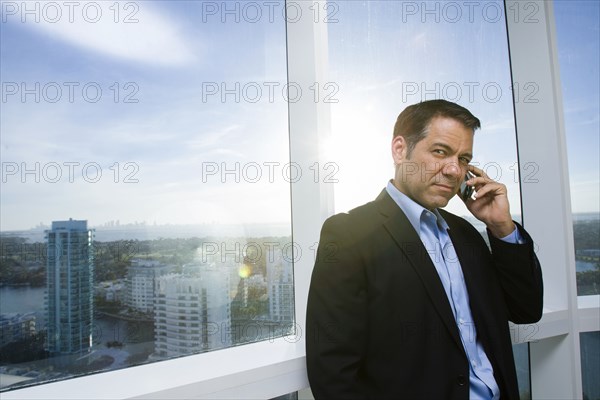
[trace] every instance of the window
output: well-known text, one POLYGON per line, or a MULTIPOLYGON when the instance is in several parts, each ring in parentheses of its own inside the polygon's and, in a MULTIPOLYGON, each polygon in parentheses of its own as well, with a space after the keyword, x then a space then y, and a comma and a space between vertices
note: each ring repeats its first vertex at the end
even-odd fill
MULTIPOLYGON (((334 2, 340 20, 329 24, 329 58, 331 87, 332 137, 329 153, 331 179, 335 181, 335 206, 338 213, 374 199, 394 173, 389 147, 396 118, 406 106, 420 101, 441 98, 456 102, 470 109, 482 122, 482 130, 476 134, 473 164, 478 165, 492 177, 506 184, 511 196, 511 211, 520 219, 519 183, 512 102, 513 94, 523 101, 534 99, 534 86, 523 91, 515 86, 514 91, 511 82, 503 3, 486 1, 486 7, 469 10, 457 3, 432 2, 428 3, 386 1, 334 2)), ((456 198, 448 207, 462 216, 469 213, 456 198)))
MULTIPOLYGON (((466 3, 375 1, 362 2, 330 2, 328 34, 332 139, 326 150, 331 181, 335 183, 335 211, 343 212, 374 199, 395 173, 390 148, 394 124, 399 113, 407 106, 421 101, 442 98, 463 105, 482 121, 482 128, 475 136, 473 164, 483 169, 490 177, 507 185, 514 220, 521 221, 520 189, 513 102, 536 102, 536 82, 511 83, 504 3, 499 1, 471 4, 471 9, 466 3)), ((522 399, 530 398, 528 346, 523 343, 515 345, 517 368, 522 399)), ((462 202, 455 197, 448 206, 448 210, 466 218, 486 237, 484 224, 472 217, 462 202)), ((527 176, 520 179, 535 179, 535 165, 531 164, 527 176)))
POLYGON ((293 290, 270 293, 264 281, 293 285, 291 237, 288 95, 284 2, 273 2, 259 8, 242 4, 195 1, 117 2, 2 2, 1 49, 2 89, 1 144, 2 158, 0 291, 2 391, 102 371, 108 371, 294 333, 293 290))
POLYGON ((582 375, 583 399, 600 399, 600 383, 597 378, 600 373, 600 331, 594 332, 584 332, 580 334, 581 363, 582 375))
POLYGON ((600 44, 598 36, 600 13, 600 6, 598 2, 579 1, 571 2, 558 0, 555 4, 556 25, 566 133, 569 164, 570 187, 576 263, 577 287, 579 296, 600 294, 600 146, 599 139, 600 123, 598 119, 600 112, 600 96, 597 90, 589 90, 600 87, 600 65, 598 55, 600 44))
MULTIPOLYGON (((321 148, 319 142, 329 131, 329 118, 328 107, 335 104, 333 100, 341 101, 343 92, 347 92, 348 88, 342 86, 330 76, 324 78, 324 66, 328 57, 323 41, 327 37, 326 26, 331 31, 334 24, 342 24, 346 18, 353 18, 352 14, 346 15, 345 2, 319 2, 303 1, 288 3, 287 48, 289 81, 300 85, 309 96, 304 96, 296 102, 288 102, 290 154, 293 161, 302 162, 304 176, 319 177, 320 184, 304 179, 294 183, 291 189, 294 243, 301 245, 302 256, 294 259, 294 275, 295 315, 299 325, 296 336, 271 339, 242 346, 237 346, 224 350, 204 353, 135 367, 88 375, 78 378, 12 390, 5 390, 1 396, 6 399, 29 398, 64 398, 68 396, 75 398, 124 398, 145 396, 179 398, 201 397, 208 398, 220 397, 225 398, 271 398, 307 387, 302 336, 303 307, 305 303, 315 242, 323 219, 334 211, 331 188, 334 179, 343 184, 341 169, 326 163, 335 161, 330 146, 326 155, 320 153, 321 148), (314 102, 317 90, 320 101, 314 102), (301 7, 301 14, 293 13, 301 7), (339 85, 324 87, 327 83, 339 85)), ((570 212, 564 205, 564 194, 569 192, 567 186, 562 184, 562 169, 566 170, 566 159, 559 150, 564 147, 564 138, 559 128, 562 109, 555 104, 561 100, 554 86, 558 67, 552 60, 556 45, 553 26, 554 16, 552 10, 559 2, 506 0, 506 16, 510 41, 511 63, 515 82, 520 82, 519 88, 521 95, 516 97, 519 101, 515 102, 516 122, 519 128, 519 151, 522 162, 519 172, 521 176, 538 179, 521 179, 521 189, 526 227, 532 233, 539 245, 537 250, 544 269, 545 287, 545 302, 544 319, 534 326, 535 331, 525 330, 521 336, 532 340, 527 344, 517 344, 514 350, 520 377, 528 357, 524 347, 529 347, 529 357, 531 361, 531 382, 533 398, 580 398, 582 394, 581 379, 583 374, 583 386, 586 387, 586 366, 580 362, 579 332, 598 332, 598 296, 583 296, 572 298, 569 276, 575 277, 575 259, 568 252, 572 238, 570 212), (577 300, 586 302, 588 308, 577 310, 577 300), (527 162, 535 163, 540 168, 525 168, 527 162), (549 214, 556 217, 551 226, 546 218, 549 214), (539 91, 535 92, 536 86, 522 86, 528 83, 538 83, 539 91), (529 99, 539 99, 538 103, 525 102, 525 95, 529 99), (549 225, 557 231, 548 236, 549 225), (570 273, 564 274, 567 264, 569 269, 570 273)), ((217 8, 205 9, 206 23, 220 21, 223 26, 214 26, 214 33, 207 32, 211 41, 216 41, 224 54, 238 45, 251 52, 257 48, 253 43, 277 43, 284 47, 283 39, 279 42, 280 36, 273 34, 261 41, 227 39, 227 29, 239 30, 253 18, 249 13, 252 9, 248 7, 243 12, 243 2, 228 2, 231 12, 219 6, 225 2, 211 2, 217 8), (230 25, 238 15, 239 25, 230 25)), ((47 246, 20 247, 21 241, 6 241, 6 236, 2 235, 2 249, 1 260, 4 264, 7 248, 19 249, 17 258, 31 261, 28 277, 32 287, 3 287, 0 291, 0 312, 4 313, 9 304, 6 300, 22 290, 27 292, 28 296, 22 296, 29 304, 39 304, 49 301, 48 295, 35 289, 47 279, 43 268, 46 262, 34 264, 38 260, 53 256, 47 254, 47 246)), ((8 65, 15 53, 17 44, 10 45, 9 27, 20 28, 29 41, 43 40, 45 44, 53 41, 48 38, 33 37, 33 33, 11 19, 16 14, 15 21, 21 21, 22 9, 10 8, 23 3, 6 1, 1 3, 2 11, 0 58, 2 70, 2 82, 23 82, 25 78, 9 74, 8 65)), ((93 254, 104 255, 114 254, 118 258, 133 253, 149 257, 157 250, 143 241, 136 242, 125 237, 118 244, 99 242, 97 229, 93 254)), ((8 138, 15 138, 16 134, 10 134, 5 116, 9 115, 9 99, 17 97, 17 101, 10 101, 12 109, 20 108, 21 97, 19 92, 6 98, 1 105, 0 127, 2 144, 0 150, 2 161, 16 162, 12 156, 15 146, 6 146, 8 138)), ((12 174, 16 171, 9 169, 15 164, 5 164, 2 171, 7 173, 0 192, 2 204, 0 228, 4 234, 7 213, 5 206, 16 197, 15 187, 24 192, 25 185, 15 185, 12 174)), ((432 2, 426 2, 432 11, 425 16, 426 20, 435 20, 437 14, 438 25, 449 24, 456 18, 456 14, 450 14, 455 8, 454 2, 439 2, 437 12, 432 2)), ((131 14, 136 9, 124 2, 119 4, 119 20, 140 16, 146 5, 154 5, 164 11, 164 16, 176 15, 176 11, 165 8, 165 4, 180 5, 184 3, 139 2, 139 12, 131 14)), ((149 101, 147 87, 141 85, 143 77, 150 76, 151 69, 139 74, 118 76, 121 84, 134 80, 139 84, 138 100, 149 101)), ((394 2, 399 9, 409 18, 421 19, 425 8, 418 8, 424 2, 394 2), (417 7, 410 10, 411 4, 417 7)), ((106 300, 126 301, 126 284, 116 284, 107 288, 106 300)), ((132 167, 125 171, 123 146, 116 146, 109 161, 120 160, 120 179, 125 179, 124 173, 133 173, 132 167)), ((486 7, 487 14, 477 18, 494 20, 499 1, 477 3, 479 7, 486 7)), ((163 288, 158 287, 156 292, 163 296, 158 301, 163 304, 163 312, 170 315, 163 323, 168 325, 173 321, 167 307, 167 295, 163 288)), ((338 212, 363 202, 361 197, 352 202, 347 198, 336 205, 338 212)), ((371 189, 365 190, 365 200, 369 200, 382 188, 382 182, 375 182, 371 189)), ((21 330, 33 329, 35 319, 22 316, 21 330)), ((35 166, 25 165, 34 171, 26 174, 27 181, 31 183, 38 174, 42 179, 42 170, 37 174, 35 166)), ((12 130, 15 118, 23 122, 19 127, 23 129, 31 126, 33 118, 13 117, 12 130)), ((155 352, 159 355, 167 353, 167 341, 155 344, 155 352)), ((236 60, 240 70, 245 69, 247 57, 240 55, 236 60)), ((376 176, 387 176, 393 167, 387 163, 376 176)), ((164 238, 163 251, 168 251, 178 247, 164 238)), ((587 361, 598 362, 592 352, 585 350, 588 356, 581 354, 581 362, 587 356, 587 361)), ((169 148, 162 149, 156 160, 170 157, 169 148)), ((114 164, 102 164, 103 172, 109 173, 109 179, 113 178, 113 170, 107 169, 114 164)), ((13 92, 18 88, 3 85, 2 95, 13 92)), ((385 145, 387 145, 391 127, 385 123, 385 145)), ((121 331, 123 327, 118 324, 110 325, 109 332, 121 331)), ((235 94, 227 94, 229 106, 234 106, 235 94)), ((213 88, 216 93, 208 98, 219 99, 221 87, 213 88)), ((131 94, 132 87, 127 87, 127 92, 119 91, 120 98, 131 94)), ((51 77, 43 82, 65 82, 68 77, 58 81, 56 77, 51 77)), ((278 20, 281 9, 274 6, 274 21, 278 20)), ((19 56, 31 60, 33 52, 23 52, 19 56)), ((28 106, 32 105, 34 93, 26 95, 28 106)), ((250 291, 252 285, 263 285, 253 278, 247 287, 250 291)), ((114 7, 102 14, 114 18, 114 7)), ((473 58, 473 63, 486 63, 485 58, 473 58)), ((528 384, 520 378, 521 392, 525 390, 528 384)), ((54 86, 48 86, 45 93, 51 97, 54 86)), ((269 16, 269 9, 262 9, 263 20, 269 16)), ((68 180, 69 165, 61 166, 68 180)), ((46 206, 55 201, 57 197, 47 197, 46 206)), ((46 114, 48 124, 55 118, 54 114, 46 114)), ((47 16, 53 19, 52 8, 46 8, 47 16)), ((35 8, 28 16, 30 23, 35 17, 35 8)), ((27 209, 27 215, 38 213, 38 209, 27 209)), ((264 176, 268 176, 269 169, 267 164, 262 170, 264 176)), ((446 91, 451 97, 456 95, 450 92, 453 86, 446 86, 446 91)), ((138 147, 138 153, 147 152, 147 146, 138 147)), ((40 64, 28 63, 29 68, 41 68, 40 64)), ((392 119, 396 117, 399 107, 389 114, 392 119)), ((196 13, 201 16, 190 25, 198 25, 203 13, 196 13)), ((205 214, 215 215, 212 209, 203 209, 205 214)), ((170 259, 176 259, 177 252, 171 250, 170 259)), ((20 164, 15 179, 21 180, 20 164)), ((88 137, 89 131, 79 133, 82 138, 88 137)), ((82 82, 87 82, 96 76, 86 76, 82 82)), ((140 169, 134 177, 140 178, 144 169, 140 169)), ((145 295, 137 297, 140 303, 145 302, 145 295)), ((34 76, 30 82, 41 81, 39 76, 34 76)), ((215 167, 214 173, 218 178, 221 171, 215 167)), ((435 85, 424 88, 436 92, 435 85)), ((476 140, 483 139, 484 133, 483 129, 476 140)), ((235 176, 235 171, 225 176, 229 179, 235 176)), ((74 214, 60 217, 82 218, 74 214)), ((481 42, 487 43, 488 36, 481 37, 481 42)), ((191 20, 195 16, 186 12, 186 17, 191 20)), ((89 219, 89 227, 96 226, 95 222, 89 219)), ((0 380, 4 385, 6 376, 0 375, 0 380)), ((200 46, 199 35, 195 35, 194 39, 200 46)), ((438 79, 440 83, 439 91, 443 90, 442 79, 438 79)), ((46 143, 50 152, 54 143, 46 143)), ((90 198, 90 206, 99 206, 90 198)), ((273 287, 265 279, 264 287, 273 287)), ((249 337, 252 332, 249 325, 246 333, 249 337)), ((586 338, 581 338, 581 346, 585 346, 586 338)), ((90 158, 82 155, 82 160, 89 162, 90 158)), ((186 11, 193 9, 188 1, 186 11)), ((172 122, 168 120, 162 126, 169 126, 172 122)), ((17 162, 30 161, 18 157, 17 162)), ((586 394, 593 395, 593 391, 584 390, 586 394)), ((246 177, 252 171, 246 167, 246 177)), ((48 56, 43 63, 52 62, 48 56)), ((38 224, 42 219, 36 218, 34 224, 38 224)), ((248 204, 256 204, 253 200, 248 199, 248 204)), ((21 49, 27 41, 20 41, 21 49)), ((95 172, 92 164, 88 172, 95 172)), ((46 174, 54 171, 46 167, 46 174)), ((368 57, 363 57, 363 62, 368 63, 368 57)), ((68 96, 68 85, 63 93, 68 96)), ((2 318, 0 327, 7 323, 2 318)), ((64 73, 69 74, 71 70, 65 68, 64 73)), ((194 87, 186 85, 192 93, 194 87)), ((108 93, 111 97, 113 93, 108 87, 108 93)), ((85 16, 93 19, 93 13, 85 16)), ((37 12, 42 20, 41 9, 37 12)), ((486 113, 476 112, 480 117, 486 113)), ((221 162, 215 158, 208 161, 221 162)), ((68 10, 64 10, 63 15, 68 15, 68 10)), ((377 52, 377 47, 372 47, 373 52, 377 52)), ((135 204, 142 209, 144 204, 135 204)), ((259 25, 256 20, 252 28, 259 25)), ((272 79, 270 74, 264 81, 272 79)), ((88 114, 77 114, 87 118, 88 114)), ((245 143, 256 142, 256 138, 245 143)), ((345 66, 331 66, 339 69, 345 66)), ((210 76, 209 80, 219 82, 210 76)), ((89 96, 94 88, 90 86, 89 96)), ((92 12, 95 8, 89 8, 88 12, 92 12)), ((367 12, 365 19, 371 18, 367 12)), ((254 86, 246 86, 249 91, 254 86)), ((219 221, 221 217, 215 217, 215 221, 219 221)), ((161 335, 166 338, 166 330, 161 335)), ((246 34, 245 39, 253 37, 246 34)), ((375 118, 377 122, 385 119, 375 118)), ((140 163, 138 159, 129 160, 140 163)), ((208 8, 210 2, 204 2, 208 8)), ((270 121, 264 127, 271 126, 270 121)), ((96 183, 92 188, 100 187, 96 183)), ((477 155, 484 152, 477 150, 477 155)), ((466 41, 465 46, 472 44, 466 41)), ((244 268, 243 275, 248 272, 244 268)), ((236 248, 229 246, 224 249, 236 248)), ((377 152, 382 148, 377 146, 377 152)), ((74 209, 75 203, 69 210, 74 209)), ((4 283, 4 274, 1 279, 4 283)), ((175 89, 170 93, 175 94, 175 89)), ((28 113, 33 116, 38 114, 28 113)))

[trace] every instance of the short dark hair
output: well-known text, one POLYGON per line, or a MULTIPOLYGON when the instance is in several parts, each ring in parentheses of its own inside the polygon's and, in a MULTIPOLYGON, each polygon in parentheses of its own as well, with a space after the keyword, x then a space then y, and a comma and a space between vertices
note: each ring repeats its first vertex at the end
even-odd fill
POLYGON ((407 157, 409 157, 416 144, 427 136, 429 129, 430 122, 437 117, 445 117, 453 119, 463 124, 466 128, 470 128, 474 131, 480 127, 480 120, 473 115, 469 110, 455 103, 438 99, 425 101, 409 106, 400 113, 395 124, 393 135, 394 138, 400 135, 404 137, 407 143, 407 157))

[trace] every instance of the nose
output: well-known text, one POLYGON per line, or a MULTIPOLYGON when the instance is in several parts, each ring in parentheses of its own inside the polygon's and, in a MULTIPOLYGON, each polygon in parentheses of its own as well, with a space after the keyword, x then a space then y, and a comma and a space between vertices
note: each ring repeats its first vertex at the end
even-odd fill
POLYGON ((463 175, 463 170, 458 163, 458 162, 453 161, 446 164, 445 164, 442 170, 442 171, 445 176, 452 177, 458 181, 462 179, 463 175))

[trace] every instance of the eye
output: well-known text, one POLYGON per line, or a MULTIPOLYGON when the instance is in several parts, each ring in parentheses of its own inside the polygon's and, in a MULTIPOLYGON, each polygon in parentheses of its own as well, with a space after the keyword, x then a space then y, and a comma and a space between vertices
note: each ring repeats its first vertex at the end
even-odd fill
POLYGON ((469 164, 471 160, 469 158, 465 157, 460 157, 462 158, 459 158, 460 163, 463 165, 467 165, 469 164))
POLYGON ((434 149, 433 152, 435 154, 441 155, 445 155, 446 153, 446 151, 442 149, 434 149))

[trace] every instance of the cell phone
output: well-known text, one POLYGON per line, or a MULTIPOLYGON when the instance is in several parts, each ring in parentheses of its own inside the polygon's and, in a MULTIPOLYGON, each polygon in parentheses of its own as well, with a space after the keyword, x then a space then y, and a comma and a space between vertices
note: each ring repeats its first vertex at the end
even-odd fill
POLYGON ((462 200, 466 202, 469 198, 474 198, 472 197, 475 192, 475 188, 474 186, 470 186, 466 184, 467 181, 475 176, 472 172, 468 171, 467 172, 462 183, 461 182, 460 191, 460 195, 462 199, 462 200))

